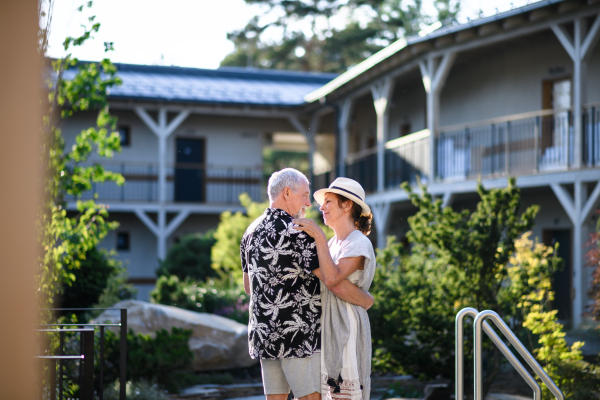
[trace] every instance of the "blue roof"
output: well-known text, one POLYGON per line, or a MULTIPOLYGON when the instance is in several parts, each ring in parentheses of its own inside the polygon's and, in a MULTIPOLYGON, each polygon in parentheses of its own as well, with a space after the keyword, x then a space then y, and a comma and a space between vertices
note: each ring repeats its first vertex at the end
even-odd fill
MULTIPOLYGON (((290 107, 305 104, 304 96, 335 78, 338 74, 313 73, 228 67, 215 70, 177 67, 120 64, 116 63, 118 75, 123 81, 123 85, 111 88, 109 98, 185 103, 233 104, 290 107)), ((69 79, 75 70, 65 72, 65 78, 69 79)))

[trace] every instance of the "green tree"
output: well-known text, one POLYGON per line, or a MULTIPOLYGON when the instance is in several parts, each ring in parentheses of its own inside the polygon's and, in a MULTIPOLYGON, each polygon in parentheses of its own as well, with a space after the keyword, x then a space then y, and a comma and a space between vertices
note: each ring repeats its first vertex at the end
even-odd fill
POLYGON ((228 38, 234 42, 235 50, 222 61, 221 66, 251 66, 261 68, 331 72, 342 72, 357 64, 398 39, 416 34, 424 27, 436 21, 448 24, 455 22, 460 6, 460 0, 434 0, 436 15, 432 16, 424 13, 422 8, 423 0, 245 0, 247 4, 260 5, 265 12, 261 15, 254 16, 243 29, 229 33, 228 38))
MULTIPOLYGON (((39 57, 49 69, 46 82, 48 90, 47 112, 44 118, 42 132, 44 142, 41 158, 46 173, 45 186, 45 201, 39 212, 39 240, 44 251, 40 260, 38 277, 38 293, 46 305, 50 306, 63 285, 71 285, 76 278, 74 271, 81 268, 82 261, 118 223, 107 221, 108 213, 106 207, 92 200, 76 202, 76 213, 67 215, 66 196, 76 199, 83 193, 91 189, 92 183, 110 181, 123 184, 124 180, 122 175, 105 170, 99 162, 88 162, 94 153, 103 158, 110 158, 116 152, 120 151, 120 141, 116 129, 116 118, 109 113, 107 96, 110 88, 122 82, 116 75, 116 67, 106 58, 99 62, 81 63, 69 52, 75 47, 81 46, 99 30, 100 26, 93 16, 89 17, 80 37, 67 37, 63 44, 66 55, 62 59, 46 60, 46 54, 53 2, 49 0, 40 9, 41 27, 39 37, 39 57), (73 145, 67 150, 60 126, 64 120, 79 112, 96 114, 96 126, 82 130, 76 137, 73 145)), ((92 7, 92 1, 87 1, 77 8, 80 12, 92 7)), ((112 44, 106 44, 106 51, 112 50, 112 44)))
MULTIPOLYGON (((466 306, 494 310, 506 318, 510 310, 501 300, 508 273, 509 260, 515 249, 515 240, 523 233, 531 229, 538 207, 532 206, 521 212, 520 192, 511 178, 506 188, 489 190, 478 184, 477 189, 480 199, 475 210, 455 211, 449 207, 443 208, 441 200, 434 200, 423 185, 420 194, 415 193, 406 183, 403 187, 418 210, 409 220, 410 230, 407 235, 411 247, 409 254, 393 240, 378 255, 379 268, 373 284, 375 301, 370 322, 379 329, 373 331, 375 365, 382 369, 395 370, 431 379, 439 375, 453 376, 454 319, 457 312, 466 306)), ((492 350, 493 361, 485 382, 486 392, 499 370, 499 353, 492 350)))
POLYGON ((88 308, 99 302, 100 297, 106 289, 110 278, 123 270, 121 264, 114 258, 114 254, 103 249, 98 249, 94 247, 85 253, 85 258, 80 261, 80 267, 72 270, 74 278, 69 285, 64 286, 58 302, 62 308, 88 308))
POLYGON ((170 248, 164 261, 160 261, 160 267, 156 270, 157 277, 164 276, 176 275, 179 279, 183 280, 189 277, 198 281, 205 281, 209 278, 218 276, 216 272, 212 267, 211 258, 211 250, 216 241, 214 237, 214 232, 210 231, 205 234, 193 234, 184 236, 181 240, 170 248))

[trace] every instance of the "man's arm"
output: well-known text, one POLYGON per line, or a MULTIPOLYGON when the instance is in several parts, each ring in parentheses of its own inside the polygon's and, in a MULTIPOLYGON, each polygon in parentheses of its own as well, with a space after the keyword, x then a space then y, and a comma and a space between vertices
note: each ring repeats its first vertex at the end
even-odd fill
MULTIPOLYGON (((368 293, 363 291, 346 279, 337 284, 332 286, 328 286, 328 289, 332 291, 337 297, 352 304, 363 307, 367 310, 372 307, 374 300, 373 296, 368 293)), ((322 280, 322 275, 320 268, 312 271, 320 280, 322 280)))
POLYGON ((246 294, 250 295, 251 294, 251 290, 250 283, 249 274, 246 272, 244 272, 243 275, 243 279, 244 289, 246 293, 246 294))

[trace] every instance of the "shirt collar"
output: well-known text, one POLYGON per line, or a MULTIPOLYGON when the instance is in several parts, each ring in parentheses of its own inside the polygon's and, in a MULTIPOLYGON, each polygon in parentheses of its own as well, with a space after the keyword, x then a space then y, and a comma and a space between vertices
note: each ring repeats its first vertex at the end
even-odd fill
POLYGON ((266 211, 269 215, 275 215, 284 218, 286 217, 291 219, 293 217, 285 211, 281 209, 275 208, 267 208, 266 211))

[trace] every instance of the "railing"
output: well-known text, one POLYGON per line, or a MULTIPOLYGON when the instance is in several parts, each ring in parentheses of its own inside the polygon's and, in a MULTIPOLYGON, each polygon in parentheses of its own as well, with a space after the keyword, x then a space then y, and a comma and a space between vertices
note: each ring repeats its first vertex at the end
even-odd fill
MULTIPOLYGON (((166 197, 167 202, 216 203, 234 204, 239 203, 239 195, 247 192, 254 201, 261 201, 261 193, 262 171, 260 167, 241 167, 215 166, 200 164, 167 164, 166 197)), ((100 201, 124 202, 155 202, 159 200, 158 186, 158 165, 153 163, 142 163, 128 162, 124 163, 108 162, 101 162, 105 169, 122 174, 125 178, 125 185, 119 186, 113 182, 97 183, 93 184, 92 190, 82 195, 80 199, 89 199, 96 195, 100 201)), ((74 200, 72 197, 66 200, 74 200)))
MULTIPOLYGON (((435 140, 435 179, 443 182, 533 174, 565 170, 573 167, 575 152, 573 117, 571 109, 560 110, 544 110, 513 115, 442 128, 435 140)), ((428 129, 386 143, 384 157, 384 189, 397 188, 401 182, 414 183, 418 175, 425 181, 429 174, 430 164, 430 139, 428 129)), ((585 106, 582 121, 582 157, 583 167, 600 167, 600 103, 585 106)), ((346 160, 346 175, 360 182, 368 193, 376 192, 377 188, 377 148, 371 148, 348 156, 346 160)))
POLYGON ((544 110, 493 119, 464 125, 444 128, 436 139, 436 176, 442 180, 459 180, 474 179, 480 176, 489 177, 515 175, 565 169, 572 165, 574 157, 574 140, 571 110, 558 111, 544 110))
POLYGON ((591 105, 585 111, 583 120, 584 138, 584 149, 583 156, 585 165, 591 167, 596 166, 600 166, 600 103, 591 105))
POLYGON ((534 400, 541 400, 541 389, 535 380, 485 320, 489 319, 494 323, 537 375, 547 386, 557 400, 564 400, 564 395, 531 354, 526 349, 498 314, 490 310, 479 312, 473 308, 466 308, 457 313, 455 324, 456 341, 455 346, 456 367, 455 376, 456 380, 455 393, 455 399, 464 399, 464 365, 463 361, 464 353, 464 321, 466 317, 474 318, 474 400, 483 400, 483 371, 482 348, 482 330, 486 333, 508 360, 534 391, 534 400))
MULTIPOLYGON (((127 353, 127 309, 115 308, 78 308, 58 309, 49 309, 43 311, 81 311, 104 310, 120 310, 120 324, 83 324, 79 323, 53 324, 40 324, 44 328, 36 330, 39 332, 59 334, 59 346, 57 355, 45 355, 35 357, 41 362, 50 361, 50 373, 48 389, 50 400, 56 400, 56 393, 58 389, 58 399, 63 400, 63 389, 64 361, 79 361, 80 395, 80 400, 94 400, 94 345, 95 329, 99 327, 99 347, 99 385, 97 393, 99 400, 103 400, 104 358, 105 327, 120 327, 120 361, 119 365, 120 379, 120 389, 119 400, 126 400, 126 375, 127 353), (80 333, 79 350, 80 354, 65 355, 65 333, 80 333), (56 364, 58 360, 58 388, 56 382, 56 364), (64 327, 76 326, 82 328, 70 329, 64 327), (48 327, 59 327, 53 330, 48 327)), ((43 399, 43 388, 40 384, 39 400, 43 399)))
MULTIPOLYGON (((403 182, 415 183, 418 175, 426 182, 429 169, 429 130, 424 130, 387 142, 385 146, 384 157, 384 182, 385 188, 396 188, 403 182)), ((348 177, 357 181, 361 184, 367 193, 375 192, 377 188, 377 148, 372 148, 361 152, 349 155, 346 160, 346 173, 348 177)))

